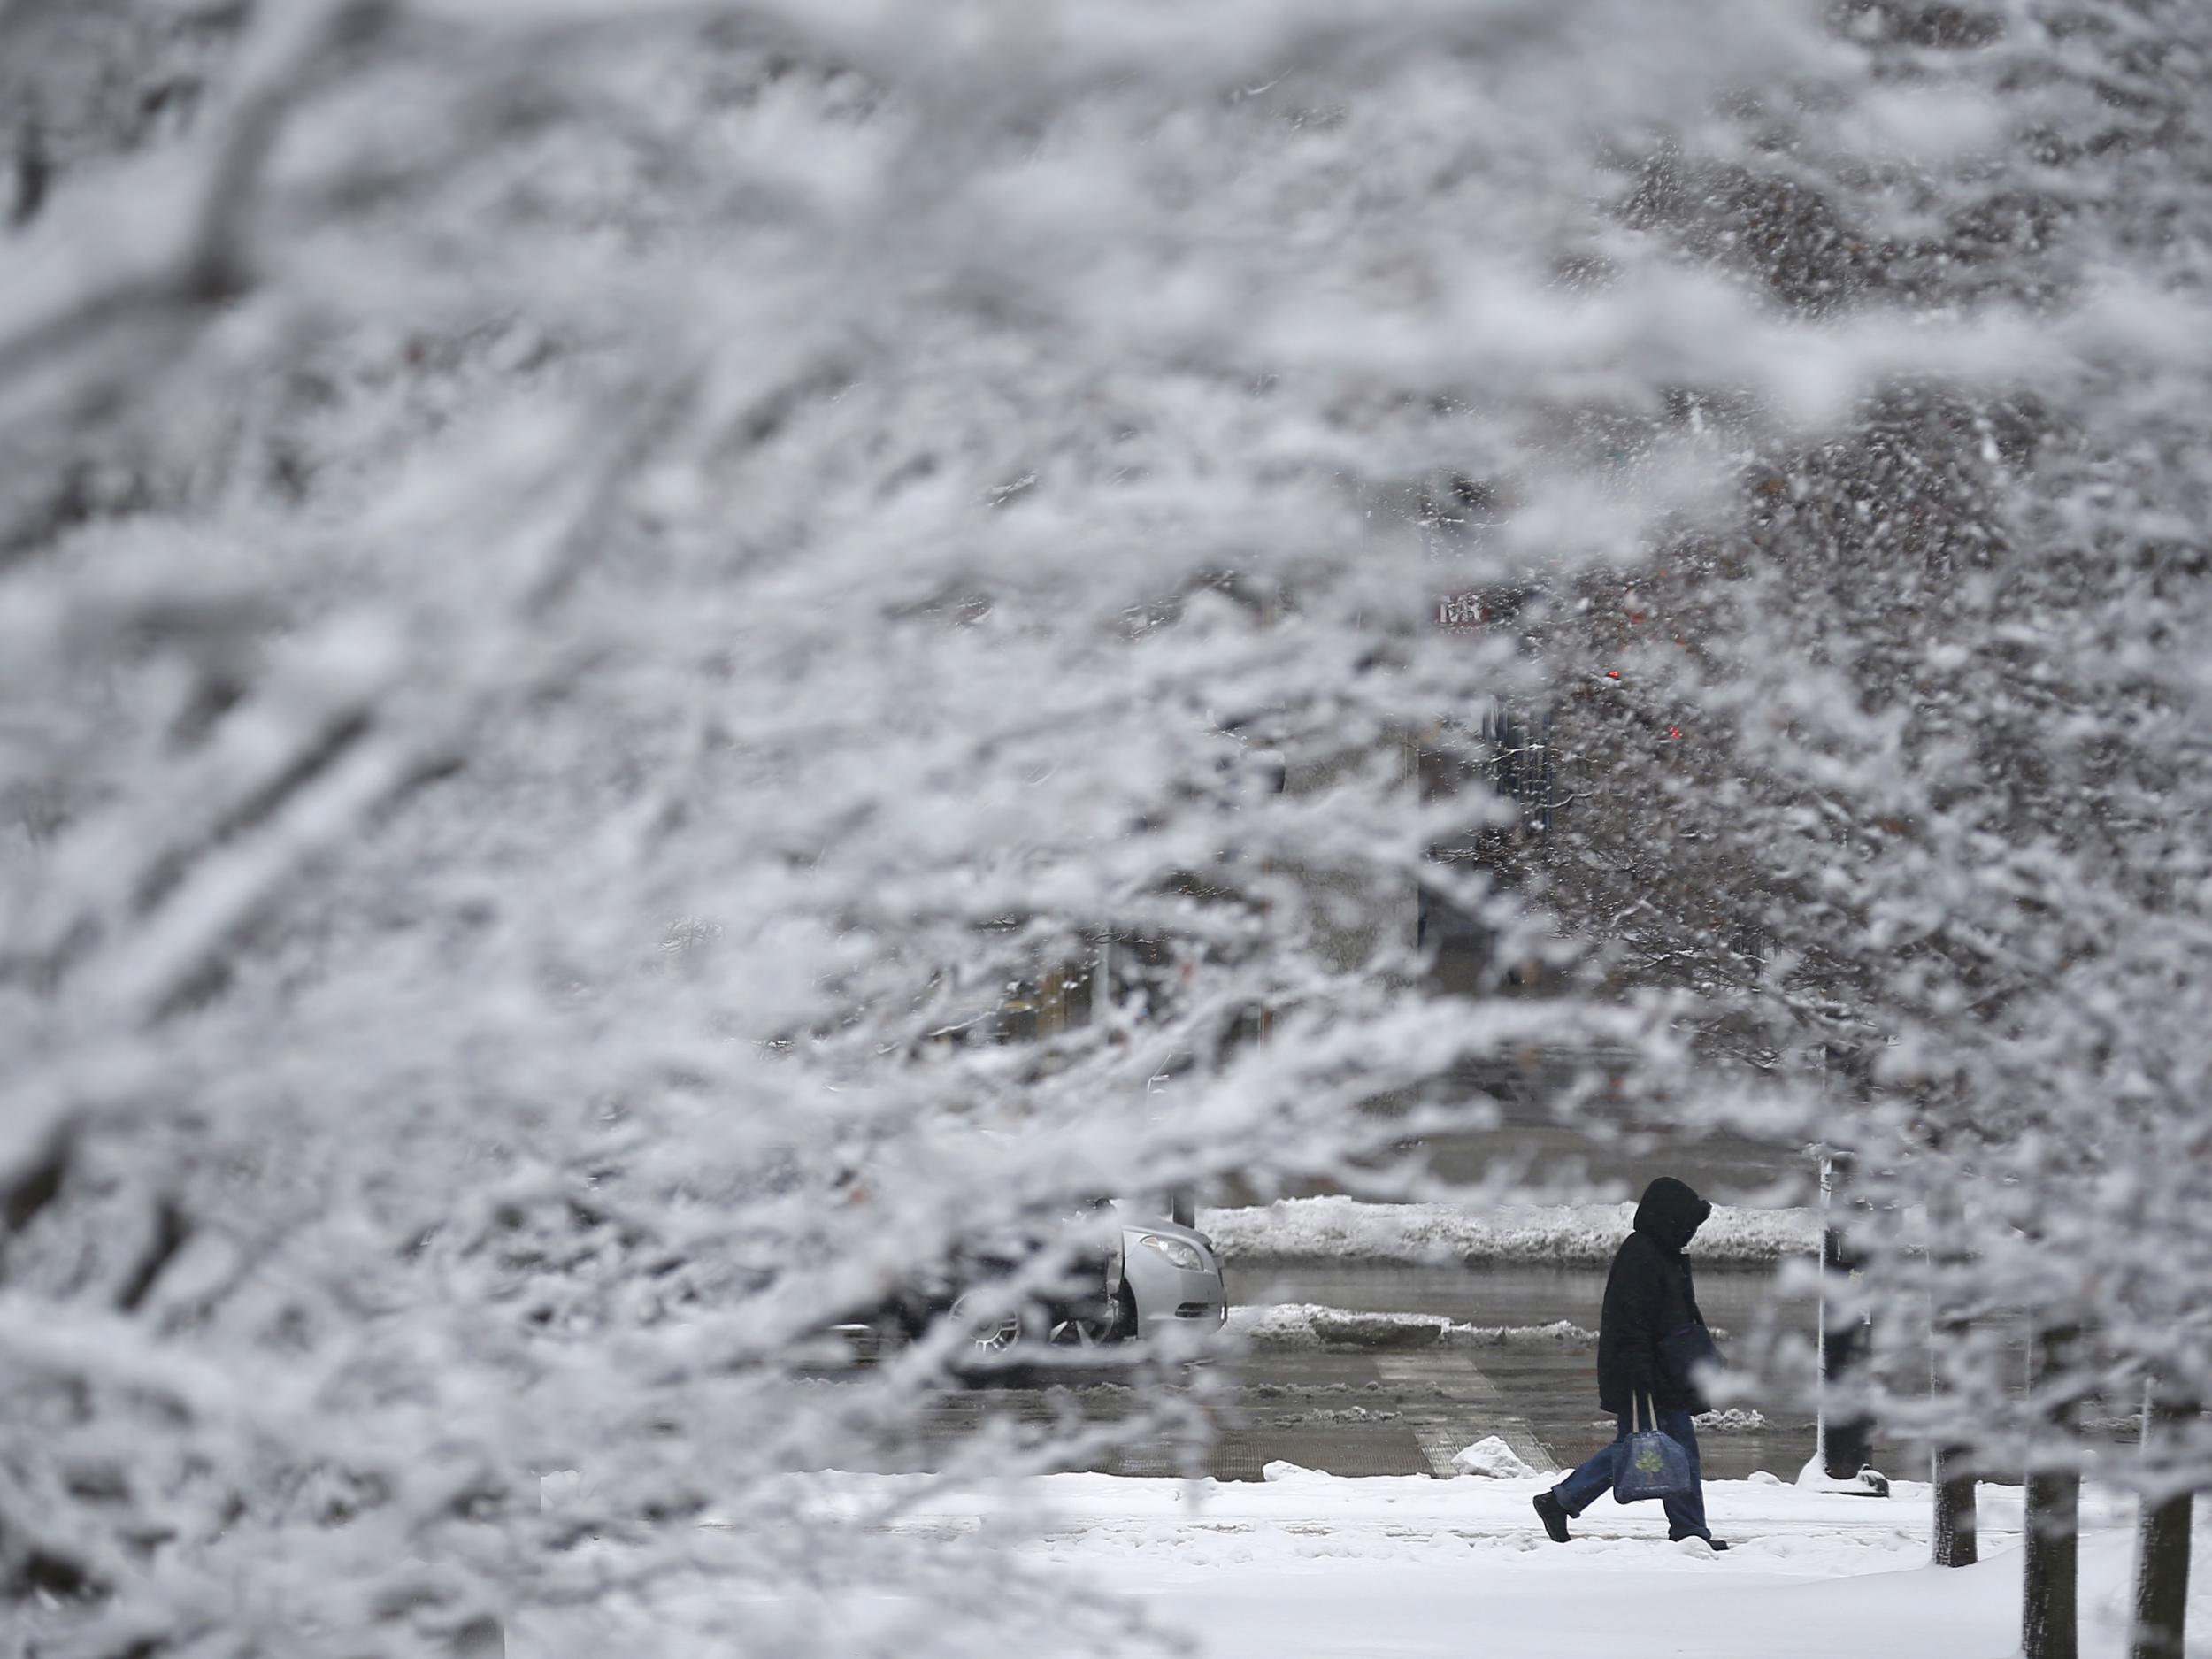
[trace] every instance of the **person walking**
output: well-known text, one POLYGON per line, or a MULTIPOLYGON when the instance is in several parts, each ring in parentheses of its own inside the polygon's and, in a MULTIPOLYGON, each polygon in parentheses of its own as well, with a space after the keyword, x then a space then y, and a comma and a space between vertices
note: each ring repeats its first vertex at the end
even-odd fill
POLYGON ((1601 1408, 1617 1417, 1617 1438, 1532 1502, 1551 1540, 1563 1544, 1571 1538, 1566 1523, 1612 1488, 1621 1448, 1634 1430, 1654 1425, 1680 1444, 1686 1454, 1692 1482, 1687 1492, 1663 1499, 1671 1540, 1699 1538, 1717 1551, 1729 1546, 1712 1536, 1706 1518, 1693 1414, 1707 1409, 1694 1372, 1717 1361, 1717 1351, 1696 1302, 1692 1270, 1683 1251, 1711 1213, 1711 1205, 1680 1179, 1663 1176, 1650 1182, 1638 1205, 1631 1234, 1614 1255, 1601 1310, 1597 1366, 1601 1408))

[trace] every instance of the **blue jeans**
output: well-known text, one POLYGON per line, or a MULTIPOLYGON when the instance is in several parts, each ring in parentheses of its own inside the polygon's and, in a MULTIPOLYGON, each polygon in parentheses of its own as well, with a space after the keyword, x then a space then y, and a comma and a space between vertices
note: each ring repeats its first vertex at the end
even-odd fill
MULTIPOLYGON (((1661 1411, 1657 1417, 1657 1427, 1681 1445, 1686 1454, 1694 1483, 1686 1493, 1662 1500, 1671 1538, 1692 1534, 1711 1537, 1704 1509, 1698 1447, 1692 1416, 1687 1411, 1661 1411)), ((1631 1414, 1623 1412, 1617 1417, 1618 1432, 1616 1440, 1574 1470, 1553 1488, 1553 1494, 1570 1516, 1579 1515, 1588 1505, 1611 1490, 1618 1455, 1632 1430, 1631 1414)), ((1640 1410, 1636 1414, 1647 1427, 1650 1417, 1640 1410)))

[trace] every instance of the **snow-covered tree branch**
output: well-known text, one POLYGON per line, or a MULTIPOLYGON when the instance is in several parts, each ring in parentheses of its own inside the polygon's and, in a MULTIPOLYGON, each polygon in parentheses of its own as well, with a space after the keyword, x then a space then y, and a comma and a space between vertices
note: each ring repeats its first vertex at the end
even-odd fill
MULTIPOLYGON (((957 1340, 949 1328, 829 1389, 823 1330, 880 1306, 916 1271, 1098 1194, 1310 1182, 1402 1189, 1388 1099, 1466 1125, 1489 1109, 1428 1087, 1467 1058, 1596 1048, 1686 1065, 1680 995, 1740 1054, 1862 1033, 1878 1087, 1848 1126, 1888 1202, 1971 1174, 1959 1253, 1882 1261, 1898 1278, 1970 1262, 1978 1294, 2086 1330, 2098 1381, 2203 1375, 2179 1276, 2085 1240, 2188 1221, 2199 956, 2198 408, 2200 27, 2173 7, 2096 5, 2062 30, 2028 8, 1925 28, 1880 7, 1232 4, 202 4, 15 0, 0 29, 0 1597, 41 1652, 451 1652, 530 1609, 619 1608, 674 1651, 971 1654, 978 1623, 1126 1652, 1125 1616, 972 1576, 788 1476, 913 1447, 957 1340), (1514 872, 1430 858, 1504 810, 1481 787, 1422 801, 1418 749, 1488 765, 1484 708, 1575 699, 1596 816, 1514 872), (1553 998, 1446 997, 1424 979, 1411 906, 1426 881, 1518 937, 1563 932, 1601 968, 1553 998), (1571 603, 1664 569, 1700 626, 1651 649, 1571 603), (1541 636, 1439 634, 1436 595, 1512 588, 1559 602, 1541 636), (1634 832, 1697 829, 1697 874, 1647 892, 1634 832), (1497 510, 1442 538, 1403 504, 1447 474, 1497 510), (2062 1180, 2095 1179, 2079 1219, 2047 1202, 2062 1180)), ((1148 1363, 1126 1419, 968 1447, 944 1478, 1064 1463, 1101 1433, 1197 1440, 1204 1394, 1148 1363)), ((2014 1424, 1958 1379, 1955 1436, 2014 1424)), ((1017 1275, 1014 1302, 1075 1270, 1064 1240, 1017 1275)))

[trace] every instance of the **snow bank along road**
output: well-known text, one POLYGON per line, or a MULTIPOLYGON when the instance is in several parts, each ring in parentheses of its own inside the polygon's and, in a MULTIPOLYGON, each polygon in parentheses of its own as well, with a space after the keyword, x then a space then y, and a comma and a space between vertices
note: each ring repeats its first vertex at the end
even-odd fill
MULTIPOLYGON (((891 1525, 937 1537, 947 1550, 1008 1551, 1138 1601, 1157 1624, 1191 1632, 1207 1659, 1616 1659, 1678 1655, 1707 1659, 2001 1659, 2016 1649, 2020 1509, 2017 1487, 1982 1487, 1984 1565, 1950 1572, 1927 1568, 1927 1487, 1901 1482, 1888 1502, 1804 1493, 1769 1477, 1708 1486, 1716 1532, 1736 1542, 1725 1556, 1667 1542, 1656 1505, 1594 1505, 1568 1547, 1551 1545, 1537 1528, 1527 1501, 1548 1479, 1343 1479, 1278 1467, 1268 1484, 1053 1475, 969 1495, 920 1492, 908 1478, 822 1476, 822 1501, 849 1506, 857 1519, 895 1497, 915 1504, 891 1525)), ((2092 1491, 2085 1512, 2084 1651, 2095 1659, 2122 1651, 2131 1510, 2124 1501, 2092 1491)))
MULTIPOLYGON (((1373 1204, 1340 1196, 1283 1200, 1266 1206, 1200 1210, 1198 1222, 1232 1266, 1293 1262, 1498 1264, 1559 1263, 1603 1267, 1632 1229, 1634 1203, 1496 1207, 1480 1210, 1437 1204, 1373 1204)), ((1818 1211, 1803 1208, 1757 1208, 1717 1205, 1689 1252, 1699 1263, 1768 1263, 1818 1250, 1821 1224, 1818 1211)))

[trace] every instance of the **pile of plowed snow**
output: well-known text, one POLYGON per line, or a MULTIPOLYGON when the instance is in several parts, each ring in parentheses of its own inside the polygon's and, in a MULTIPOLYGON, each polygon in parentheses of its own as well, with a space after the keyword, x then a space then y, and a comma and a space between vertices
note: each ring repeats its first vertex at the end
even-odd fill
POLYGON ((1344 1348, 1399 1349, 1439 1346, 1470 1347, 1559 1346, 1595 1343, 1595 1333, 1565 1320, 1533 1326, 1485 1326, 1455 1322, 1441 1316, 1401 1312, 1355 1310, 1308 1303, 1232 1308, 1226 1330, 1256 1348, 1344 1348))
MULTIPOLYGON (((1440 1204, 1375 1204, 1340 1196, 1282 1200, 1268 1205, 1200 1210, 1199 1225, 1231 1264, 1362 1261, 1409 1264, 1536 1263, 1603 1266, 1632 1230, 1635 1204, 1530 1205, 1473 1210, 1440 1204)), ((1692 1248, 1700 1262, 1768 1263, 1818 1250, 1820 1215, 1813 1209, 1716 1206, 1692 1248)))

